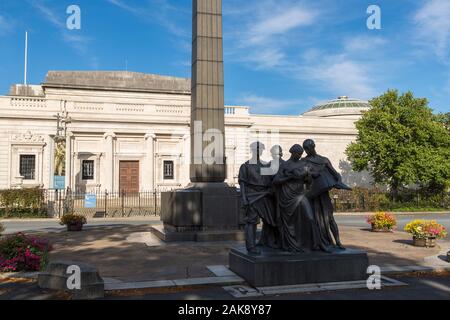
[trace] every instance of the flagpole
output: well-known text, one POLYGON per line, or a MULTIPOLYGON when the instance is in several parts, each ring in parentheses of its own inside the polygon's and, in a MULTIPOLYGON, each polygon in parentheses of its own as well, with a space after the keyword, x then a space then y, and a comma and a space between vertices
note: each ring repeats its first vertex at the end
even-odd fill
POLYGON ((25 35, 25 54, 24 71, 24 85, 27 85, 27 72, 28 48, 28 33, 26 30, 25 35))

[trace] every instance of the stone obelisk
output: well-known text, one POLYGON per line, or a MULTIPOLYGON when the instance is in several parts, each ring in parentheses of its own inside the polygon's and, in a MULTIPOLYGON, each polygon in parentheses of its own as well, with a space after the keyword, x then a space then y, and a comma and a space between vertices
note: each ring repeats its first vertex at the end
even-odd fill
POLYGON ((225 182, 226 169, 224 155, 225 150, 224 143, 215 147, 215 159, 205 159, 204 151, 209 142, 204 139, 208 131, 222 134, 224 140, 224 83, 223 60, 222 15, 222 0, 193 0, 193 26, 192 49, 192 69, 191 124, 191 171, 190 176, 193 183, 204 183, 225 182))
POLYGON ((191 124, 191 160, 190 169, 191 185, 186 189, 173 192, 162 193, 161 202, 161 218, 164 223, 164 227, 153 227, 154 233, 165 241, 208 241, 243 240, 244 236, 242 231, 243 221, 240 211, 239 198, 236 188, 230 187, 224 182, 226 178, 225 148, 224 101, 223 43, 222 32, 222 0, 193 0, 192 73, 191 124))

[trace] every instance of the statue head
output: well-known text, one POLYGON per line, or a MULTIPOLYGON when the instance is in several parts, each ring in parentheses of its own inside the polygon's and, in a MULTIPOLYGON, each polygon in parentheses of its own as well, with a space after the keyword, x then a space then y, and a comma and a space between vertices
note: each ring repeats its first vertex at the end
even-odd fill
POLYGON ((256 156, 260 157, 263 153, 265 149, 265 145, 262 143, 258 141, 254 142, 250 145, 250 147, 251 151, 254 156, 256 155, 256 156))
POLYGON ((304 141, 303 146, 303 147, 305 151, 308 155, 309 156, 313 156, 317 154, 315 149, 316 147, 315 143, 312 139, 308 139, 304 141))
POLYGON ((283 156, 283 151, 281 146, 277 145, 276 145, 272 147, 270 151, 273 159, 281 159, 283 156))
POLYGON ((304 152, 304 149, 299 144, 295 144, 294 147, 293 145, 289 151, 291 154, 291 158, 295 160, 300 160, 304 152))

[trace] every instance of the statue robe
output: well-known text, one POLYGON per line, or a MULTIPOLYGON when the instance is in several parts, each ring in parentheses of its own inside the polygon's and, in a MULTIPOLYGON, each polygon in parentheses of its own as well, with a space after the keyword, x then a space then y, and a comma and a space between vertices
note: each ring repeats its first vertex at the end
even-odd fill
POLYGON ((336 225, 333 214, 334 210, 329 191, 334 188, 339 189, 351 189, 342 182, 342 177, 333 167, 329 159, 318 155, 305 157, 304 160, 310 168, 312 172, 316 174, 316 176, 313 180, 307 193, 307 196, 311 204, 314 213, 314 217, 318 225, 321 242, 326 246, 335 245, 335 238, 334 241, 330 229, 332 224, 336 225))
POLYGON ((258 224, 259 217, 263 222, 263 227, 260 240, 260 245, 272 248, 279 248, 279 243, 278 228, 276 218, 275 199, 273 195, 271 184, 271 176, 261 176, 261 168, 267 168, 269 165, 260 161, 256 164, 252 164, 248 161, 240 167, 239 176, 239 184, 245 186, 246 196, 249 202, 246 214, 246 223, 253 224, 258 224))
POLYGON ((277 186, 278 210, 278 214, 280 222, 280 228, 282 249, 286 251, 295 252, 301 252, 319 249, 319 238, 317 224, 314 218, 313 211, 308 200, 304 186, 308 174, 305 167, 305 162, 301 160, 297 161, 288 160, 284 163, 276 177, 274 178, 274 182, 277 186))

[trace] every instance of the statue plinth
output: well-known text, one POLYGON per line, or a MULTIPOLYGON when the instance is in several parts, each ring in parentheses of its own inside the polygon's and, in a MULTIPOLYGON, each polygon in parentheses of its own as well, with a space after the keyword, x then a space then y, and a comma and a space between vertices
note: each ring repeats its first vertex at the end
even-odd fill
POLYGON ((240 198, 236 188, 230 187, 224 183, 195 183, 185 189, 171 192, 163 192, 161 198, 161 219, 164 225, 163 227, 154 227, 153 231, 159 238, 165 241, 197 241, 201 242, 212 241, 240 241, 244 240, 244 235, 242 229, 244 223, 240 208, 240 198))
POLYGON ((337 282, 366 280, 368 277, 367 271, 369 264, 367 253, 362 251, 349 249, 345 250, 336 250, 332 253, 327 253, 318 251, 314 251, 309 253, 298 253, 298 254, 263 248, 261 255, 254 255, 248 254, 246 248, 233 248, 229 255, 229 261, 230 269, 245 280, 254 287, 265 287, 337 282))

